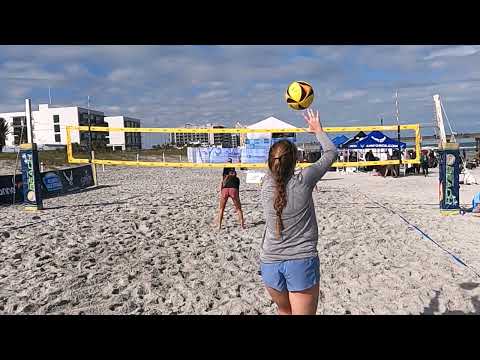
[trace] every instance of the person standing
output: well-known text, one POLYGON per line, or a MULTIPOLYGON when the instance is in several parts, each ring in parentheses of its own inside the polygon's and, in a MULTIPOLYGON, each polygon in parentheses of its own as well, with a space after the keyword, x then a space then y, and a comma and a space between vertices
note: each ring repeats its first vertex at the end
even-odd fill
POLYGON ((235 170, 231 169, 227 175, 223 179, 221 187, 218 220, 217 224, 219 230, 221 228, 224 212, 228 198, 232 199, 235 209, 238 215, 240 224, 243 229, 245 229, 244 218, 239 195, 240 181, 235 170))
POLYGON ((427 155, 423 152, 422 152, 420 160, 421 164, 422 172, 425 177, 428 175, 429 164, 428 163, 428 159, 427 155))
POLYGON ((329 169, 337 157, 336 147, 323 130, 318 113, 308 110, 304 116, 310 131, 315 134, 324 151, 320 159, 308 167, 296 173, 297 153, 296 145, 287 140, 282 140, 271 146, 268 157, 268 170, 263 182, 261 195, 265 221, 265 229, 262 241, 260 256, 261 275, 267 291, 277 307, 279 315, 296 314, 314 315, 317 309, 319 292, 320 266, 317 249, 318 239, 318 229, 312 192, 317 183, 329 169))
MULTIPOLYGON (((235 172, 235 167, 225 167, 223 170, 222 181, 223 183, 223 179, 229 174, 231 170, 234 170, 235 172)), ((232 159, 230 157, 227 161, 228 163, 232 163, 232 159)), ((222 187, 221 185, 220 190, 222 187)))

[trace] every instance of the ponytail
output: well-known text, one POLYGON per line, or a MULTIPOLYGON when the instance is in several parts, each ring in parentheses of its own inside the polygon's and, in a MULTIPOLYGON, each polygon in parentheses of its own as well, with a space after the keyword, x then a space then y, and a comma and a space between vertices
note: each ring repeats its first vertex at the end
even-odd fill
POLYGON ((286 140, 282 140, 271 146, 269 153, 268 165, 273 179, 275 183, 275 194, 273 207, 276 213, 276 233, 277 239, 280 239, 283 228, 282 213, 287 204, 286 186, 295 169, 297 154, 296 146, 292 143, 286 140))

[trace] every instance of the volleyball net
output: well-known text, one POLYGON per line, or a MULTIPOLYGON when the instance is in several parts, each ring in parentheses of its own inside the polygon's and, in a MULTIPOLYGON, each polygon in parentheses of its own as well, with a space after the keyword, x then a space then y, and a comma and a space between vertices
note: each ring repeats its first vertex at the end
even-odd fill
MULTIPOLYGON (((318 148, 312 152, 320 156, 321 150, 318 142, 306 128, 266 129, 232 128, 137 128, 128 127, 117 128, 98 126, 66 126, 67 162, 74 164, 87 164, 152 167, 213 168, 224 168, 232 165, 226 158, 234 158, 235 166, 247 169, 262 169, 267 167, 266 158, 270 144, 284 138, 293 139, 303 154, 309 153, 308 146, 318 148), (100 133, 111 142, 114 137, 128 143, 136 144, 139 138, 137 149, 128 151, 115 151, 115 145, 94 146, 95 156, 84 150, 92 148, 86 145, 90 140, 101 138, 100 133), (225 150, 227 155, 222 156, 221 146, 214 146, 217 134, 234 137, 238 134, 235 144, 230 143, 225 150), (155 134, 164 136, 164 144, 153 149, 145 149, 145 138, 155 134), (204 134, 200 137, 206 141, 201 145, 199 140, 195 145, 185 139, 192 138, 191 134, 204 134), (173 146, 172 134, 182 134, 183 146, 173 146), (311 142, 302 144, 296 136, 295 135, 312 136, 311 142), (205 147, 214 149, 215 158, 200 155, 206 153, 205 147), (173 155, 169 153, 165 157, 166 148, 177 149, 177 153, 173 155), (118 156, 123 153, 130 154, 130 159, 127 155, 118 156), (267 134, 272 134, 269 138, 267 134)), ((339 158, 331 167, 364 167, 420 163, 421 145, 420 124, 407 125, 335 127, 325 127, 324 131, 333 139, 337 138, 336 134, 356 134, 338 146, 339 158), (413 131, 414 135, 408 138, 412 140, 410 145, 400 141, 400 132, 413 131), (384 155, 389 152, 398 156, 371 156, 368 162, 365 154, 371 151, 375 155, 384 155), (408 149, 413 156, 405 156, 408 149), (351 154, 355 154, 352 161, 351 154)), ((313 162, 303 158, 297 167, 309 167, 313 162)))

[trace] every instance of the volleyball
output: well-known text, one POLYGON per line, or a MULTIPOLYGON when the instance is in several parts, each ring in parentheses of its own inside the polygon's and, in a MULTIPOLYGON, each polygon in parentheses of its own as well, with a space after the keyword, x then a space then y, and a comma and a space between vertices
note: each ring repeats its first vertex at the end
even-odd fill
POLYGON ((314 92, 313 88, 309 83, 302 81, 293 81, 288 87, 285 93, 286 102, 289 107, 295 110, 303 110, 309 107, 313 101, 314 97, 314 92))

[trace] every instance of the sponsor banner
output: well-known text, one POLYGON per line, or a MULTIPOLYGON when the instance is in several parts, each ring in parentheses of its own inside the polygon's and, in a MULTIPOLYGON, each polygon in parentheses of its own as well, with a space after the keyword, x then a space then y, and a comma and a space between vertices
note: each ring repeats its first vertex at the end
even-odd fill
POLYGON ((264 176, 265 176, 265 172, 257 171, 252 171, 250 170, 246 172, 246 183, 255 184, 261 184, 261 182, 264 176))
POLYGON ((45 197, 58 195, 86 188, 94 185, 93 175, 91 165, 85 165, 79 167, 45 172, 41 174, 42 193, 45 197))
POLYGON ((14 195, 15 193, 15 203, 22 202, 23 200, 23 189, 22 176, 23 175, 19 174, 15 176, 15 186, 13 183, 13 175, 0 176, 0 204, 12 204, 14 195))
POLYGON ((268 154, 270 147, 271 143, 270 139, 263 138, 261 139, 245 139, 245 147, 242 149, 241 158, 242 163, 265 163, 268 158, 268 154))
POLYGON ((279 138, 272 138, 272 145, 281 140, 287 140, 293 143, 296 143, 296 138, 294 137, 281 137, 279 138))
POLYGON ((232 159, 233 164, 234 163, 239 163, 240 161, 240 149, 236 148, 212 148, 212 150, 209 155, 210 164, 211 163, 227 163, 228 159, 232 159))
POLYGON ((39 168, 38 153, 35 147, 35 144, 22 144, 20 154, 22 174, 23 190, 23 201, 27 208, 37 209, 41 209, 43 205, 42 199, 39 168))
POLYGON ((196 148, 192 147, 187 148, 187 153, 188 161, 194 163, 227 163, 228 159, 232 159, 232 163, 240 163, 240 149, 236 148, 228 148, 210 147, 204 148, 200 147, 196 148))
POLYGON ((439 174, 439 192, 440 210, 459 210, 460 206, 459 192, 460 154, 458 149, 447 149, 440 151, 439 174))
MULTIPOLYGON (((47 171, 40 174, 40 185, 42 198, 46 198, 63 194, 93 186, 94 184, 92 169, 90 165, 83 166, 67 169, 47 171)), ((24 198, 23 191, 23 182, 22 175, 18 174, 15 178, 16 189, 13 188, 12 175, 0 176, 0 204, 13 204, 13 195, 15 192, 15 203, 22 203, 24 198)))

